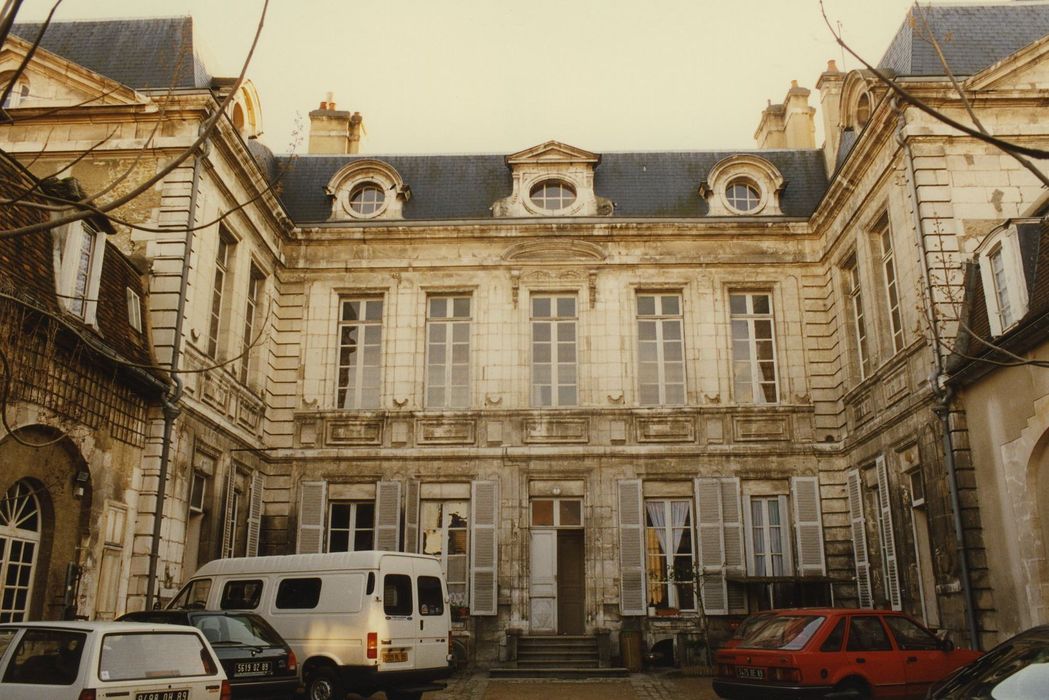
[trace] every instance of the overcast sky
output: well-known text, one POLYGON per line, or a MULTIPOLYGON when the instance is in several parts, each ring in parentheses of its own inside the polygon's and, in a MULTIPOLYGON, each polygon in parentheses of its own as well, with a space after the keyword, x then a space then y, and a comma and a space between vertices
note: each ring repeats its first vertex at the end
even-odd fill
MULTIPOLYGON (((308 127, 308 115, 331 90, 338 108, 362 112, 366 131, 362 153, 409 153, 514 152, 552 138, 594 151, 749 148, 766 101, 781 102, 793 78, 812 90, 811 104, 819 106, 814 84, 830 58, 847 69, 857 65, 836 46, 821 16, 818 0, 284 0, 272 0, 260 46, 249 71, 262 101, 264 142, 277 152, 288 151, 297 119, 308 127)), ((213 75, 237 75, 263 4, 258 0, 64 0, 57 19, 192 15, 207 64, 213 75)), ((826 0, 827 11, 856 49, 876 62, 901 24, 913 0, 826 0)), ((19 19, 26 21, 45 17, 52 0, 25 0, 19 19)), ((823 140, 817 117, 817 142, 823 140)))

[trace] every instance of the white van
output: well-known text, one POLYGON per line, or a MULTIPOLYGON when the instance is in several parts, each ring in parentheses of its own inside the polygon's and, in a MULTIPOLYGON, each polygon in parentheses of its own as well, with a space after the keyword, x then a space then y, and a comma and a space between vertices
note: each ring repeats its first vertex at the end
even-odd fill
POLYGON ((450 617, 445 580, 438 560, 429 556, 393 552, 367 551, 357 552, 218 559, 201 567, 167 607, 253 611, 265 617, 296 652, 308 700, 340 700, 350 691, 364 695, 384 690, 390 700, 417 700, 425 691, 443 688, 433 681, 449 676, 450 617))

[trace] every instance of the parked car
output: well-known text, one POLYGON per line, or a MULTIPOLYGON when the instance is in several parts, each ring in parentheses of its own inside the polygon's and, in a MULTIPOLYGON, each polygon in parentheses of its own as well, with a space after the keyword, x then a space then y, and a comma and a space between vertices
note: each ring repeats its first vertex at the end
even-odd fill
POLYGON ((1000 644, 978 659, 965 666, 931 689, 928 695, 929 700, 1017 700, 1049 696, 1049 625, 1043 625, 1023 632, 1000 644))
POLYGON ((720 649, 725 649, 737 647, 742 640, 763 624, 775 616, 775 611, 762 611, 750 615, 743 619, 737 627, 730 638, 724 642, 720 649))
POLYGON ((84 700, 101 700, 120 697, 129 700, 230 700, 230 686, 221 665, 217 662, 203 634, 194 627, 112 622, 35 622, 0 624, 0 697, 4 700, 38 700, 64 698, 84 700))
POLYGON ((218 559, 203 565, 173 599, 169 607, 252 611, 264 617, 292 647, 299 661, 308 700, 341 698, 350 690, 365 696, 382 690, 390 700, 419 700, 425 691, 444 689, 436 680, 450 676, 451 625, 447 589, 440 562, 432 556, 380 551, 349 552, 218 559))
POLYGON ((282 637, 259 615, 241 612, 186 610, 153 610, 129 613, 118 619, 126 621, 193 626, 203 632, 223 667, 229 680, 234 700, 287 700, 300 686, 297 661, 294 653, 282 637))
POLYGON ((960 667, 980 656, 980 652, 955 649, 951 642, 939 639, 918 622, 901 612, 866 609, 811 609, 777 610, 772 618, 757 627, 734 648, 719 650, 716 655, 717 676, 713 683, 714 690, 721 698, 771 700, 777 698, 821 698, 833 693, 833 697, 871 698, 876 697, 923 698, 930 686, 960 667))

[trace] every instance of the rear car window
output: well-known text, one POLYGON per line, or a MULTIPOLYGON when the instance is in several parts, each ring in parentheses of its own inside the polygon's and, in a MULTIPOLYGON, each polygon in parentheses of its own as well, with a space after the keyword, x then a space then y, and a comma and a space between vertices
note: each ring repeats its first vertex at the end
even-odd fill
POLYGON ((317 607, 321 590, 321 578, 288 578, 279 582, 275 603, 276 609, 312 609, 317 607))
POLYGON ((101 681, 114 681, 171 678, 214 675, 216 671, 209 652, 195 633, 172 633, 146 632, 144 633, 108 634, 103 637, 99 663, 98 676, 101 681))
POLYGON ((846 618, 840 618, 832 631, 824 641, 820 648, 820 652, 836 652, 840 651, 844 636, 846 622, 846 618))
POLYGON ((219 608, 224 609, 257 609, 261 598, 263 584, 262 580, 239 580, 227 582, 223 589, 219 608))
POLYGON ((278 646, 283 646, 283 641, 271 627, 258 617, 247 615, 216 615, 200 614, 191 616, 191 623, 203 632, 205 636, 212 645, 278 646))
POLYGON ((38 685, 72 685, 79 675, 80 661, 86 641, 86 633, 60 630, 27 629, 16 647, 2 682, 38 685))
POLYGON ((167 607, 175 609, 190 608, 206 608, 208 597, 212 583, 212 579, 196 579, 188 583, 178 594, 167 607))
POLYGON ((772 618, 764 624, 759 626, 741 641, 740 646, 750 648, 793 650, 799 650, 804 647, 824 622, 826 618, 822 616, 810 615, 780 615, 772 618))
POLYGON ((404 616, 412 616, 413 608, 411 576, 396 574, 388 574, 383 577, 383 597, 384 611, 387 615, 404 616))
POLYGON ((419 610, 421 615, 428 616, 436 616, 443 615, 444 609, 444 598, 440 578, 429 576, 420 576, 417 581, 419 602, 419 610))

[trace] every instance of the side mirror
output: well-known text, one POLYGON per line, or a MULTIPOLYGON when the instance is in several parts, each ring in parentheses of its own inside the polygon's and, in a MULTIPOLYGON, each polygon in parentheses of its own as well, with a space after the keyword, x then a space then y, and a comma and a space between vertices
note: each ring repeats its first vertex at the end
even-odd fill
POLYGON ((955 650, 955 644, 949 638, 944 638, 940 640, 940 649, 945 652, 949 653, 955 650))

